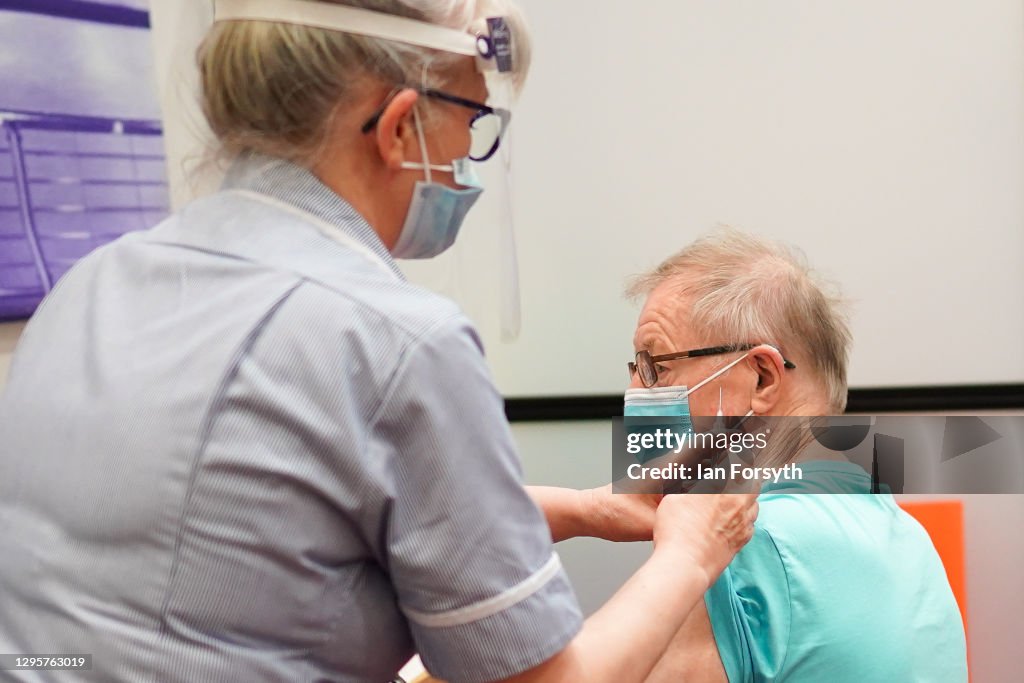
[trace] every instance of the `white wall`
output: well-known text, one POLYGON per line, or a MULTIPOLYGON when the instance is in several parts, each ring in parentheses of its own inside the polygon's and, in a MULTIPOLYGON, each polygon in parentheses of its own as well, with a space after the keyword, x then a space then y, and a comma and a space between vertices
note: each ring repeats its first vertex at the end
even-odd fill
POLYGON ((1024 45, 1024 5, 1017 0, 773 0, 691 0, 559 2, 523 0, 536 37, 535 67, 513 119, 516 219, 522 271, 524 332, 517 344, 500 344, 494 323, 494 261, 485 239, 494 229, 485 194, 480 211, 474 210, 461 243, 459 299, 481 323, 498 384, 507 396, 609 393, 621 390, 636 311, 620 297, 626 277, 647 269, 720 221, 793 243, 806 251, 812 264, 840 284, 852 304, 854 343, 850 374, 852 387, 1024 382, 1024 45))
MULTIPOLYGON (((958 498, 964 502, 969 641, 973 683, 1001 683, 1019 679, 1020 637, 1024 630, 1024 542, 1024 495, 968 495, 943 497, 947 499, 958 498)), ((588 422, 515 424, 512 428, 524 462, 527 479, 530 483, 582 488, 604 484, 610 478, 611 422, 588 422)), ((645 543, 616 544, 590 539, 576 539, 559 544, 557 548, 586 612, 591 613, 605 601, 648 556, 650 545, 645 543)), ((904 496, 915 501, 930 498, 926 496, 904 496)))
POLYGON ((216 190, 220 182, 220 173, 207 150, 212 137, 201 111, 197 97, 199 78, 194 55, 212 21, 213 2, 192 3, 156 1, 150 7, 151 32, 157 83, 164 124, 164 140, 168 163, 168 175, 172 208, 179 208, 189 199, 216 190))

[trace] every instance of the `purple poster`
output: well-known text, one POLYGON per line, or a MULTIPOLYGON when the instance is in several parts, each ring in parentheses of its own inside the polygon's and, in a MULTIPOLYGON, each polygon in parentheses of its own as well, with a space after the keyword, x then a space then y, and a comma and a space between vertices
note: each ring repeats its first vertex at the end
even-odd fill
POLYGON ((167 214, 168 199, 158 99, 156 94, 147 0, 0 0, 0 320, 28 317, 57 280, 82 256, 125 233, 152 226, 167 214))

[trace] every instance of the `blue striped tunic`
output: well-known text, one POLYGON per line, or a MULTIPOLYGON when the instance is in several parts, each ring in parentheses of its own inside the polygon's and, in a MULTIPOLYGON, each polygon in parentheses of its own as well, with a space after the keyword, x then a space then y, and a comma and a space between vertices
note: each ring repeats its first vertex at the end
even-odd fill
MULTIPOLYGON (((434 673, 453 682, 490 680, 526 670, 561 650, 581 627, 581 611, 552 546, 544 518, 522 488, 521 466, 476 333, 455 304, 406 282, 371 227, 309 172, 286 162, 256 158, 235 164, 222 192, 194 203, 152 230, 127 236, 89 255, 63 278, 30 322, 16 351, 0 413, 0 653, 92 653, 93 669, 80 678, 99 681, 387 681, 415 649, 434 673)), ((61 673, 21 672, 16 680, 60 680, 61 673)))

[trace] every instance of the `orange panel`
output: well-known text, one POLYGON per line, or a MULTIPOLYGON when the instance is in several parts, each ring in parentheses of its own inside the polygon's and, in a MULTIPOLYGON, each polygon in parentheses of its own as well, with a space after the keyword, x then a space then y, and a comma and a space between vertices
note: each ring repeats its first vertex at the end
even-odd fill
POLYGON ((899 505, 920 523, 928 533, 942 561, 960 610, 966 634, 967 630, 967 604, 963 516, 963 506, 961 501, 930 501, 926 502, 904 502, 899 505))

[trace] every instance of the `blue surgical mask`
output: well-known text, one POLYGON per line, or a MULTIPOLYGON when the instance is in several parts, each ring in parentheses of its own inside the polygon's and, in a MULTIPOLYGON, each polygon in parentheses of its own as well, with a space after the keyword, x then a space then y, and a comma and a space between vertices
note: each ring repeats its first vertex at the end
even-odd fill
POLYGON ((405 162, 401 167, 412 170, 424 170, 426 179, 416 183, 406 219, 398 240, 392 251, 393 257, 405 259, 423 259, 437 256, 452 246, 466 215, 484 190, 470 159, 455 159, 450 166, 430 165, 419 113, 414 109, 414 117, 422 153, 425 163, 405 162), (465 188, 457 190, 432 181, 432 171, 444 171, 453 173, 455 182, 465 188))
POLYGON ((680 433, 693 431, 688 399, 691 394, 728 371, 746 358, 750 354, 744 354, 690 388, 685 385, 680 385, 667 387, 635 388, 627 390, 625 394, 624 417, 644 417, 649 416, 666 417, 673 430, 680 433))
MULTIPOLYGON (((655 423, 648 420, 641 424, 626 422, 625 427, 629 433, 637 433, 654 432, 658 430, 670 430, 678 439, 694 431, 689 405, 689 396, 711 381, 719 377, 750 355, 744 354, 690 388, 685 385, 647 388, 636 388, 627 390, 625 394, 624 414, 625 418, 638 417, 656 417, 660 419, 655 423)), ((637 457, 642 462, 658 457, 659 453, 647 450, 637 457)), ((720 399, 719 414, 723 413, 720 399)))

